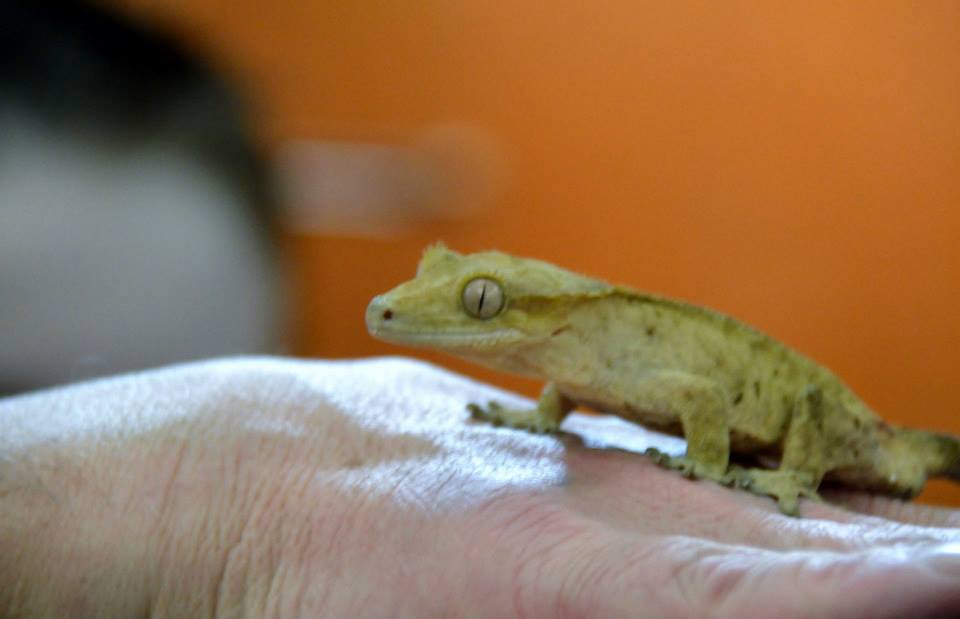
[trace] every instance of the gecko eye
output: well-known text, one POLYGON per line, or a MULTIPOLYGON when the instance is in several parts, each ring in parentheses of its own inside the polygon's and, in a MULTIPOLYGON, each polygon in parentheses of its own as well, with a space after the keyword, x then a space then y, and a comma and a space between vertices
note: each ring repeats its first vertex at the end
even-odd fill
POLYGON ((503 309, 504 303, 503 289, 499 283, 489 278, 479 277, 470 281, 463 289, 461 301, 466 312, 474 318, 487 319, 494 317, 503 309))

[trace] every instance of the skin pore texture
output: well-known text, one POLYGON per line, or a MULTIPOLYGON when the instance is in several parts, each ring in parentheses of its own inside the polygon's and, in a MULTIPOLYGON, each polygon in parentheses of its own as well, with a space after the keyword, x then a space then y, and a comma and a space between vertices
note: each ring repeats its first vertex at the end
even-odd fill
POLYGON ((769 500, 702 482, 692 483, 632 453, 653 446, 672 452, 679 442, 609 417, 570 415, 560 436, 513 432, 470 421, 463 405, 493 399, 519 409, 530 402, 419 362, 403 359, 376 359, 353 362, 307 362, 272 359, 233 359, 154 370, 0 401, 0 617, 94 616, 566 618, 807 617, 932 618, 955 615, 960 599, 960 513, 863 495, 839 496, 852 510, 819 503, 806 504, 803 519, 783 517, 769 500))
POLYGON ((487 407, 471 405, 473 416, 499 425, 551 433, 578 404, 617 415, 650 428, 684 436, 688 444, 685 456, 669 455, 652 448, 649 454, 661 465, 693 478, 706 479, 776 498, 783 513, 798 515, 801 496, 819 500, 817 490, 824 479, 855 488, 907 497, 918 494, 929 476, 960 476, 960 443, 953 437, 892 426, 884 422, 832 372, 761 332, 718 312, 581 276, 541 261, 519 258, 495 251, 461 255, 440 244, 426 249, 415 278, 372 300, 365 316, 370 334, 389 341, 438 349, 498 369, 548 381, 537 408, 511 409, 492 401, 487 407), (748 463, 730 464, 731 452, 748 463), (778 463, 775 469, 758 464, 764 460, 778 463))

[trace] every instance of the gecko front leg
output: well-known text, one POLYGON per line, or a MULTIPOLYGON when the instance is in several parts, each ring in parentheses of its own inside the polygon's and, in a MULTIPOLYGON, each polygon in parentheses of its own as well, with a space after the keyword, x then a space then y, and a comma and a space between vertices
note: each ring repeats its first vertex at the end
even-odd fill
POLYGON ((564 418, 575 408, 574 403, 562 395, 553 383, 549 383, 544 387, 536 408, 526 410, 506 408, 495 402, 489 402, 486 407, 471 403, 466 406, 474 419, 486 421, 495 425, 502 425, 512 428, 522 429, 539 433, 548 433, 557 431, 564 418))

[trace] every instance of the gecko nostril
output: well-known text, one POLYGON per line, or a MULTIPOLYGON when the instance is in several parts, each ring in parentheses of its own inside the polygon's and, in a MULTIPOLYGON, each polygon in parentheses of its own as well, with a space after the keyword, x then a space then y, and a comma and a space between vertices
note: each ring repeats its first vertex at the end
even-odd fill
POLYGON ((383 320, 388 321, 392 319, 393 318, 393 314, 392 310, 388 309, 386 309, 382 314, 382 316, 383 320))

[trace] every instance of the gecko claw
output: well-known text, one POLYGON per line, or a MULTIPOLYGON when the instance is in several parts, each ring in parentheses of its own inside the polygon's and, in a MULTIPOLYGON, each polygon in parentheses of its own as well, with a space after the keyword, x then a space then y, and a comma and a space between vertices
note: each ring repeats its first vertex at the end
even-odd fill
POLYGON ((669 455, 654 447, 648 447, 643 453, 652 460, 656 465, 669 468, 670 460, 671 460, 669 455))
POLYGON ((486 407, 471 403, 467 405, 467 409, 473 419, 485 422, 495 427, 501 426, 525 430, 534 434, 551 434, 559 430, 559 424, 556 419, 546 418, 535 409, 529 411, 517 410, 506 408, 496 402, 491 401, 487 403, 486 407))
POLYGON ((466 407, 472 419, 488 423, 495 427, 503 426, 503 421, 499 414, 500 410, 499 405, 494 402, 488 402, 486 407, 473 403, 468 403, 466 407))

